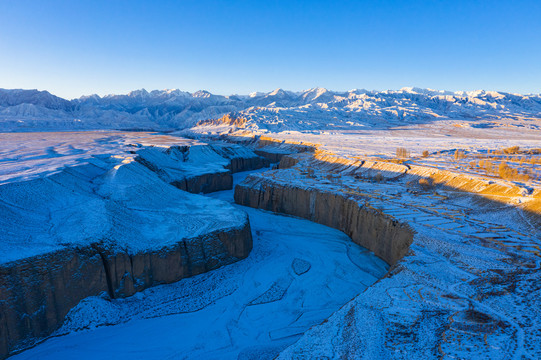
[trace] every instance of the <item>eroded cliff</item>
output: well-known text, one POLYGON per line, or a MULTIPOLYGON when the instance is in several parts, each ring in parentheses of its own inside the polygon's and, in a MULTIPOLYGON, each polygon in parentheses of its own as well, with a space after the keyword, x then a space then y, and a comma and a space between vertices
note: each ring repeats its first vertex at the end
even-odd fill
POLYGON ((146 147, 138 151, 135 160, 152 170, 163 180, 180 189, 193 193, 204 193, 232 189, 233 181, 231 174, 237 172, 258 169, 268 165, 269 161, 265 158, 258 155, 246 147, 231 144, 215 143, 213 144, 198 144, 190 146, 156 146, 146 147))
POLYGON ((356 243, 370 250, 391 265, 395 263, 404 256, 413 240, 413 232, 407 225, 400 223, 381 212, 362 203, 362 199, 338 192, 333 192, 311 187, 306 188, 294 183, 286 184, 272 179, 272 175, 267 174, 266 176, 253 176, 249 177, 235 188, 235 202, 242 205, 300 217, 341 230, 349 236, 356 243))

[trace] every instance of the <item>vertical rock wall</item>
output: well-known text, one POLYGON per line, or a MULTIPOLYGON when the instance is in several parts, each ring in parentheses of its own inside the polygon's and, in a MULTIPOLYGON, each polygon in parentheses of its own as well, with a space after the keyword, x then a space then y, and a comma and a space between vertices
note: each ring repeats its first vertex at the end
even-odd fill
POLYGON ((354 242, 372 251, 392 266, 407 253, 409 246, 413 240, 413 232, 407 225, 400 223, 393 219, 374 209, 368 208, 354 199, 347 198, 342 194, 323 191, 316 189, 307 189, 296 186, 286 186, 273 181, 254 177, 249 177, 235 188, 235 202, 242 205, 301 217, 328 226, 338 229, 350 236, 354 242))
POLYGON ((249 223, 247 218, 243 227, 221 231, 217 231, 199 237, 179 241, 176 245, 159 250, 140 253, 132 255, 125 252, 112 250, 97 244, 81 248, 70 248, 47 254, 0 265, 0 358, 5 358, 12 352, 32 346, 36 341, 49 335, 61 325, 68 312, 84 298, 107 292, 111 298, 130 296, 151 286, 178 281, 183 278, 203 273, 248 257, 252 247, 252 241, 249 223))
POLYGON ((182 190, 194 193, 207 193, 232 189, 233 183, 232 173, 262 168, 269 165, 269 160, 256 154, 249 149, 238 145, 225 146, 221 144, 211 144, 188 147, 173 146, 168 148, 148 147, 138 151, 135 160, 154 172, 164 181, 182 190))
POLYGON ((233 183, 233 179, 230 172, 221 172, 219 173, 212 173, 199 175, 185 178, 181 180, 174 180, 170 184, 182 190, 197 194, 202 193, 208 193, 212 192, 232 189, 233 183))

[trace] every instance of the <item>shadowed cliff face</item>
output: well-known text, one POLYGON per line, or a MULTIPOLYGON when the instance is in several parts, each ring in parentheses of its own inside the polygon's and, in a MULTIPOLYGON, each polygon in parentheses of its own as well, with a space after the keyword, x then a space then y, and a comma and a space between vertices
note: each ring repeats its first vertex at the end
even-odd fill
POLYGON ((207 193, 224 190, 232 189, 233 180, 231 174, 237 172, 258 169, 269 165, 269 161, 244 147, 236 145, 215 143, 211 144, 188 146, 148 147, 138 151, 135 160, 152 170, 163 180, 180 189, 193 193, 207 193))
POLYGON ((0 338, 0 353, 3 357, 13 351, 34 345, 36 341, 49 335, 61 325, 67 313, 84 298, 106 292, 113 298, 130 296, 149 287, 174 282, 184 278, 200 274, 237 261, 248 256, 252 246, 250 227, 248 221, 242 227, 221 231, 190 239, 181 240, 175 245, 155 251, 132 254, 108 250, 98 243, 88 247, 67 249, 7 264, 0 266, 0 338))

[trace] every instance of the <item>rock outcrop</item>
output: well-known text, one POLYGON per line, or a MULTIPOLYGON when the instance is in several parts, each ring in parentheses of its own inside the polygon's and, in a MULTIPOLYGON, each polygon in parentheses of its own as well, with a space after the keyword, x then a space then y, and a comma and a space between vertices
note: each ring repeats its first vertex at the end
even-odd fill
MULTIPOLYGON (((295 155, 303 153, 312 153, 317 150, 317 145, 309 143, 299 143, 277 140, 270 137, 258 135, 254 136, 251 132, 244 135, 237 135, 233 136, 227 135, 200 135, 195 138, 200 138, 205 139, 211 142, 224 142, 228 144, 228 147, 235 146, 249 151, 265 159, 267 167, 271 163, 279 163, 285 157, 289 155, 295 155)), ((193 136, 193 133, 186 133, 186 136, 193 136)), ((262 165, 255 168, 263 167, 262 165)), ((251 170, 247 168, 244 170, 251 170)))
POLYGON ((252 248, 250 227, 247 220, 243 227, 219 231, 189 239, 183 239, 174 245, 153 251, 136 253, 120 252, 104 248, 102 244, 94 244, 80 248, 68 248, 60 251, 0 265, 0 347, 0 359, 14 351, 33 345, 36 341, 49 335, 60 326, 68 312, 84 298, 106 292, 111 298, 126 297, 152 286, 174 282, 187 277, 203 273, 231 263, 246 257, 252 248))
POLYGON ((404 256, 413 240, 413 232, 407 225, 400 223, 377 210, 364 205, 355 199, 349 198, 344 194, 321 190, 316 188, 304 188, 299 185, 291 184, 287 185, 274 180, 270 177, 250 176, 235 188, 235 202, 242 205, 300 217, 328 226, 338 229, 350 236, 354 242, 370 250, 391 265, 395 263, 404 256))
POLYGON ((519 207, 525 210, 526 217, 533 213, 532 221, 537 222, 536 215, 541 214, 541 190, 516 182, 492 178, 478 174, 466 174, 455 171, 441 169, 431 166, 411 164, 402 164, 385 161, 374 161, 367 159, 347 159, 324 151, 316 150, 313 153, 294 153, 283 156, 277 166, 278 169, 288 169, 302 162, 302 167, 306 169, 315 169, 341 176, 352 176, 358 179, 381 182, 398 182, 404 184, 407 188, 418 184, 425 188, 442 188, 459 193, 478 195, 478 201, 486 200, 490 202, 494 201, 519 207))
POLYGON ((270 164, 269 160, 263 156, 261 156, 251 149, 249 147, 236 144, 217 142, 210 143, 212 149, 222 157, 230 162, 226 167, 228 169, 233 173, 258 169, 269 166, 270 164))
MULTIPOLYGON (((235 200, 238 204, 301 217, 342 231, 352 238, 354 242, 372 251, 392 266, 406 254, 413 239, 413 232, 410 227, 373 208, 366 202, 367 198, 359 198, 343 192, 339 187, 336 191, 324 190, 323 188, 303 186, 302 182, 293 181, 294 176, 279 177, 284 172, 269 172, 269 176, 261 175, 249 177, 235 188, 235 200)), ((292 169, 310 177, 315 168, 327 174, 346 172, 351 175, 366 177, 380 176, 386 179, 395 179, 403 176, 408 168, 402 165, 349 160, 324 156, 311 145, 290 144, 285 142, 278 142, 270 138, 257 140, 257 145, 273 150, 268 152, 281 154, 272 160, 278 162, 276 169, 289 169, 298 165, 298 169, 292 169)))
POLYGON ((163 180, 180 189, 193 193, 206 193, 231 189, 233 184, 232 173, 243 171, 258 169, 268 165, 269 161, 243 146, 216 143, 214 144, 201 144, 190 146, 148 147, 138 150, 136 160, 157 174, 163 180))
POLYGON ((279 163, 284 156, 306 152, 313 152, 315 148, 309 145, 303 145, 291 143, 284 141, 278 141, 272 138, 263 136, 258 136, 251 142, 255 153, 267 159, 272 163, 279 163))

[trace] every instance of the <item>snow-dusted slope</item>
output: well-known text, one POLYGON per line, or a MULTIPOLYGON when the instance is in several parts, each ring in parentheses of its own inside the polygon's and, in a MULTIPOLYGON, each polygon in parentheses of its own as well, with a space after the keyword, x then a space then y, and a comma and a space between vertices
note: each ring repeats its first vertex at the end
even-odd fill
POLYGON ((205 91, 190 93, 177 90, 156 90, 149 92, 143 89, 124 95, 86 96, 70 101, 59 98, 45 91, 29 90, 0 90, 0 131, 51 130, 70 129, 180 129, 191 127, 203 120, 218 119, 226 114, 233 113, 235 118, 244 118, 243 127, 251 130, 268 131, 308 131, 331 129, 353 129, 366 126, 386 127, 445 119, 462 119, 467 120, 508 118, 541 119, 541 95, 523 95, 489 91, 453 92, 413 88, 406 88, 396 91, 381 91, 353 90, 345 92, 336 92, 321 88, 314 88, 300 92, 294 92, 277 89, 268 93, 255 93, 245 96, 234 95, 228 96, 214 95, 205 91))

